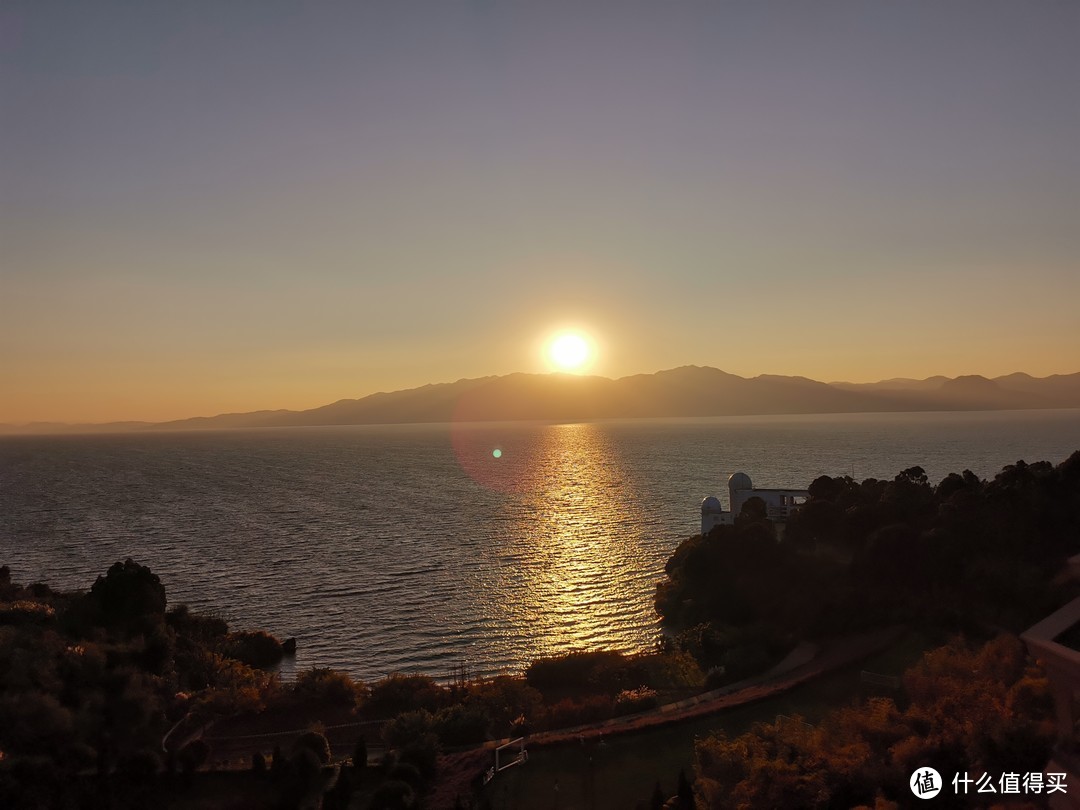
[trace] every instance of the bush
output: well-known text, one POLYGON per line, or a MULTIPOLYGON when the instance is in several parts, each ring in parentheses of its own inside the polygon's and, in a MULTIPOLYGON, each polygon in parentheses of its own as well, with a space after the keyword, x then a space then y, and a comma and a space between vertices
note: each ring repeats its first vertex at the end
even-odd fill
POLYGON ((312 669, 299 673, 292 688, 294 695, 301 698, 323 701, 352 708, 362 702, 369 692, 363 682, 355 681, 346 673, 327 668, 312 667, 312 669))
POLYGON ((374 793, 369 806, 371 810, 409 810, 416 806, 416 798, 414 790, 408 783, 398 780, 391 779, 383 782, 374 793))
POLYGON ((301 751, 308 750, 314 753, 320 763, 324 766, 330 762, 331 752, 329 743, 325 735, 320 732, 313 730, 305 733, 296 739, 293 745, 293 753, 294 759, 301 751))
POLYGON ((228 637, 224 646, 224 654, 253 667, 264 668, 275 665, 283 659, 282 643, 271 635, 263 631, 248 632, 234 633, 228 637))
POLYGON ((608 719, 614 715, 614 704, 611 698, 601 695, 588 697, 578 700, 567 698, 549 707, 544 717, 544 723, 547 728, 552 729, 563 728, 608 719))
POLYGON ((439 749, 439 738, 434 732, 434 717, 425 710, 400 714, 384 726, 382 733, 386 744, 399 752, 399 761, 414 764, 426 778, 434 777, 439 749))
POLYGON ((480 708, 487 714, 491 721, 490 725, 496 737, 515 736, 510 730, 516 728, 523 728, 540 715, 543 705, 543 697, 539 691, 527 685, 523 678, 504 675, 471 683, 467 687, 466 705, 480 708))
POLYGON ((393 780, 399 780, 407 783, 413 787, 418 788, 422 785, 423 779, 420 770, 414 765, 408 762, 399 762, 392 767, 387 774, 387 778, 393 780))
POLYGON ((161 768, 161 760, 156 751, 145 749, 133 753, 123 759, 119 766, 119 770, 131 778, 138 781, 146 781, 157 775, 161 768))
POLYGON ((225 637, 228 633, 228 623, 219 617, 191 613, 186 604, 181 604, 166 614, 166 623, 180 635, 203 642, 211 642, 225 637))
POLYGON ((197 770, 207 761, 210 751, 209 745, 201 739, 197 739, 188 743, 181 748, 178 754, 178 761, 182 771, 185 773, 191 773, 197 770))
POLYGON ((371 689, 368 701, 369 711, 375 716, 393 716, 406 712, 421 710, 434 712, 448 703, 448 692, 430 677, 421 675, 394 674, 375 684, 371 689))
POLYGON ((457 704, 440 710, 435 714, 433 721, 433 730, 445 746, 460 746, 483 741, 488 738, 488 730, 491 722, 488 713, 481 707, 457 704))
POLYGON ((74 719, 70 710, 66 708, 52 695, 39 692, 24 692, 0 696, 0 749, 12 754, 32 755, 37 754, 50 755, 70 740, 74 732, 74 719))
POLYGON ((352 759, 352 763, 355 770, 362 771, 367 767, 368 750, 365 736, 362 735, 356 742, 353 750, 352 759))
POLYGON ((97 603, 106 622, 111 624, 128 625, 138 623, 145 618, 163 618, 166 606, 166 592, 158 577, 150 569, 140 565, 129 558, 123 563, 118 562, 111 566, 104 577, 99 576, 91 588, 91 596, 97 603))
POLYGON ((531 664, 526 671, 526 683, 544 693, 573 692, 579 693, 583 690, 613 693, 626 686, 627 671, 630 663, 621 653, 606 651, 568 653, 564 656, 538 659, 531 664))
POLYGON ((295 750, 290 760, 290 772, 289 777, 286 781, 286 792, 297 798, 313 791, 321 782, 323 775, 323 765, 318 754, 310 748, 301 746, 295 750))
POLYGON ((654 708, 658 705, 658 696, 656 691, 648 687, 642 686, 636 689, 623 691, 616 697, 614 710, 616 714, 630 714, 654 708))
POLYGON ((434 735, 434 718, 432 714, 425 710, 401 713, 384 725, 382 731, 382 738, 390 748, 401 748, 413 741, 427 735, 434 735))

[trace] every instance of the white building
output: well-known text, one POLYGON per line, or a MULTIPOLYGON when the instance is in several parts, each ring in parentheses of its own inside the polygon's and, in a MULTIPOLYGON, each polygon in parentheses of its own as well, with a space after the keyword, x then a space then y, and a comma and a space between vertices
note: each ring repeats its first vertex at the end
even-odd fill
POLYGON ((730 511, 724 511, 720 500, 714 496, 705 497, 701 505, 701 532, 704 536, 717 525, 732 525, 746 501, 753 497, 760 498, 765 504, 769 519, 778 522, 785 522, 790 514, 804 504, 809 496, 808 491, 792 489, 760 489, 754 487, 749 476, 741 472, 737 472, 730 476, 728 483, 730 511))

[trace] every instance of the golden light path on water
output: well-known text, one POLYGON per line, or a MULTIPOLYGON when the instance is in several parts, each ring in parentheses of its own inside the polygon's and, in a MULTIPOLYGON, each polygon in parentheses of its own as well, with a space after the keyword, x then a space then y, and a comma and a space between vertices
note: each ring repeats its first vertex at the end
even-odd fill
POLYGON ((524 530, 524 539, 533 549, 534 564, 525 569, 503 568, 502 594, 493 607, 506 616, 507 625, 534 628, 522 657, 526 660, 575 648, 594 648, 604 643, 629 650, 642 647, 642 632, 617 632, 627 613, 650 616, 649 591, 630 573, 641 569, 641 535, 621 527, 640 525, 639 500, 630 476, 622 469, 618 453, 606 435, 591 424, 555 425, 545 432, 532 466, 527 470, 526 503, 533 520, 524 530))
POLYGON ((698 530, 701 497, 721 495, 728 474, 742 469, 760 486, 805 485, 821 474, 887 477, 918 463, 935 480, 966 467, 985 477, 1020 458, 1058 463, 1080 446, 1079 411, 706 418, 572 423, 459 421, 451 424, 0 438, 0 559, 20 582, 45 581, 60 589, 86 589, 112 562, 132 557, 159 575, 171 601, 226 617, 235 629, 260 629, 299 640, 297 658, 288 661, 282 677, 315 666, 332 666, 371 681, 392 672, 427 672, 443 678, 462 665, 475 675, 518 671, 539 656, 579 649, 648 650, 661 635, 653 601, 665 563, 680 541, 698 530))

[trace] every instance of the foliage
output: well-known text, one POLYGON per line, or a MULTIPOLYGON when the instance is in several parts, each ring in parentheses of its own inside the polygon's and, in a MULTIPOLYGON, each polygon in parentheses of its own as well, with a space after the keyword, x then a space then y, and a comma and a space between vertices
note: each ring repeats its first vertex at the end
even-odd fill
POLYGON ((456 704, 439 710, 433 717, 432 728, 443 746, 453 747, 482 742, 489 738, 488 731, 491 724, 491 717, 481 705, 456 704))
POLYGON ((191 613, 186 604, 181 604, 166 614, 166 623, 178 634, 191 640, 206 643, 212 643, 223 639, 228 633, 228 625, 225 620, 216 616, 191 613))
POLYGON ((368 689, 362 682, 354 680, 349 674, 328 668, 313 667, 312 669, 298 673, 292 691, 295 697, 305 700, 313 700, 346 706, 351 708, 360 704, 368 694, 368 689))
POLYGON ((367 768, 368 752, 367 742, 365 736, 361 735, 356 741, 351 758, 354 769, 358 771, 362 771, 367 768))
POLYGON ((1080 535, 1080 456, 1079 452, 1055 467, 1046 462, 1008 464, 991 482, 982 481, 969 471, 951 474, 933 488, 921 466, 903 470, 890 480, 819 477, 809 485, 809 502, 789 519, 781 543, 768 531, 770 525, 749 507, 732 526, 718 526, 706 536, 695 536, 680 544, 665 566, 666 578, 657 588, 656 608, 667 625, 677 632, 673 647, 692 653, 705 669, 722 667, 730 678, 769 664, 776 642, 789 643, 798 637, 841 634, 901 622, 956 631, 966 624, 993 624, 1020 631, 1061 603, 1061 589, 1047 585, 1074 549, 1074 538, 1080 535), (738 642, 729 637, 733 628, 751 628, 768 643, 738 642))
POLYGON ((473 682, 467 685, 464 701, 465 705, 480 708, 490 719, 490 726, 496 737, 515 736, 537 719, 542 712, 543 698, 540 692, 526 683, 523 678, 504 675, 473 682))
POLYGON ((596 693, 613 695, 621 690, 635 686, 642 678, 641 662, 617 652, 607 651, 578 651, 555 657, 537 659, 526 670, 526 683, 547 696, 566 694, 596 693))
POLYGON ((282 643, 273 636, 263 631, 234 633, 229 635, 224 643, 223 652, 226 656, 236 659, 252 667, 265 668, 275 665, 283 658, 282 643))
POLYGON ((645 686, 641 686, 635 689, 622 691, 616 696, 614 704, 614 711, 616 715, 636 713, 658 706, 658 696, 655 690, 645 686))
POLYGON ((369 712, 375 717, 385 717, 422 709, 432 713, 449 703, 449 693, 428 676, 416 675, 394 674, 372 685, 367 705, 369 712))
POLYGON ((864 704, 834 711, 817 729, 798 722, 760 724, 736 739, 721 733, 697 743, 695 751, 698 788, 710 808, 777 806, 819 807, 873 805, 880 795, 903 802, 908 795, 907 778, 916 767, 931 762, 941 771, 996 772, 1038 770, 1046 763, 1052 731, 1047 683, 1042 673, 1027 664, 1023 645, 1015 637, 1003 636, 975 650, 958 641, 927 654, 903 679, 908 706, 901 710, 891 699, 875 698, 864 704))
POLYGON ((407 782, 391 779, 383 782, 377 789, 372 796, 370 804, 370 810, 409 810, 417 806, 415 793, 413 789, 407 782))
POLYGON ((179 752, 178 757, 178 762, 182 770, 187 773, 193 772, 202 766, 207 761, 210 751, 208 744, 203 739, 195 739, 182 747, 179 752))
POLYGON ((614 716, 615 709, 613 699, 606 695, 592 695, 579 698, 565 698, 549 706, 542 717, 542 724, 544 728, 553 729, 574 726, 608 719, 614 716))
POLYGON ((385 743, 392 748, 402 748, 415 740, 430 736, 434 738, 434 716, 426 710, 407 712, 400 714, 384 725, 382 731, 382 736, 385 743))
POLYGON ((440 749, 440 742, 435 730, 436 726, 435 717, 425 709, 400 714, 385 725, 382 730, 382 736, 387 745, 398 752, 399 761, 407 762, 416 766, 425 778, 431 778, 435 774, 437 756, 440 749))
POLYGON ((329 743, 325 735, 318 731, 312 730, 301 735, 293 742, 293 752, 294 756, 304 750, 308 750, 315 754, 319 762, 324 765, 330 763, 331 751, 329 743))
POLYGON ((164 616, 166 605, 166 592, 158 576, 129 558, 123 563, 116 562, 103 577, 99 576, 91 588, 91 596, 96 602, 106 623, 118 625, 136 624, 143 619, 159 619, 164 616))

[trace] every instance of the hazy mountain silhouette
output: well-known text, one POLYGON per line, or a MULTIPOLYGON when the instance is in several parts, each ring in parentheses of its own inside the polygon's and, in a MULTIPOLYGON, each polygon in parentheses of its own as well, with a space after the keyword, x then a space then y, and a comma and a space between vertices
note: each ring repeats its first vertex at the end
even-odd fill
POLYGON ((339 401, 305 411, 269 410, 185 419, 155 424, 129 423, 72 426, 40 423, 27 426, 0 426, 0 432, 47 432, 168 429, 173 430, 292 426, 519 420, 563 421, 608 418, 952 410, 977 410, 1080 407, 1080 373, 1037 378, 1020 372, 992 379, 976 375, 918 380, 899 378, 869 384, 825 383, 802 377, 767 375, 745 378, 710 367, 687 366, 650 374, 640 374, 617 379, 563 374, 515 374, 469 379, 339 401))

